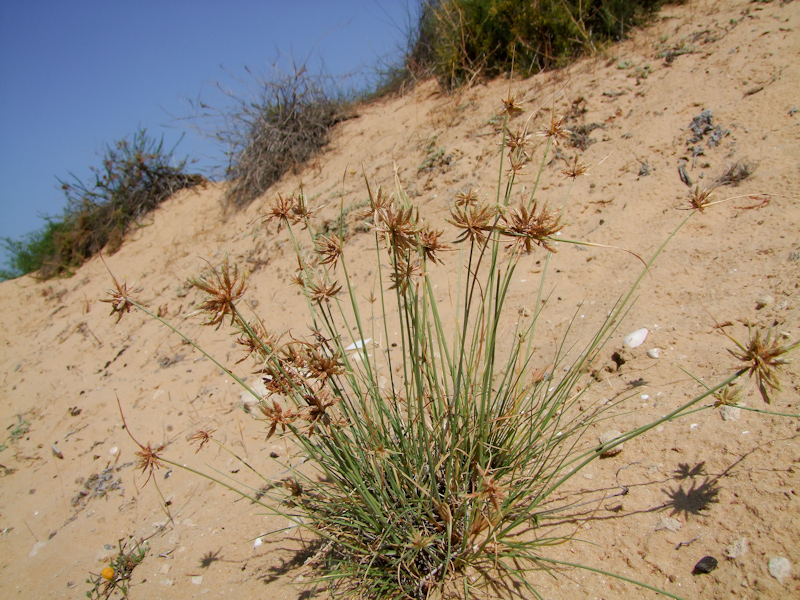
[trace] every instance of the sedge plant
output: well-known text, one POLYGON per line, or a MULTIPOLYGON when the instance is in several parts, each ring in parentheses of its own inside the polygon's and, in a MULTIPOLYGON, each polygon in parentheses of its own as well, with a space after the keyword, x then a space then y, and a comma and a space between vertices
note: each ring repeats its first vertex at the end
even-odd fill
MULTIPOLYGON (((191 283, 206 295, 199 309, 213 326, 231 325, 247 357, 253 357, 267 393, 261 394, 202 348, 196 347, 254 396, 254 416, 263 421, 266 437, 285 436, 306 466, 257 493, 213 474, 201 473, 167 458, 163 447, 140 446, 140 468, 149 475, 161 464, 192 470, 292 520, 326 541, 319 578, 334 595, 374 598, 429 598, 504 593, 521 584, 527 597, 541 597, 526 575, 530 570, 568 565, 548 556, 547 547, 570 539, 547 534, 544 524, 570 506, 558 504, 556 492, 578 472, 607 451, 665 421, 675 419, 754 369, 773 369, 777 361, 748 364, 661 419, 599 445, 586 433, 613 405, 578 406, 591 385, 591 365, 628 310, 635 291, 661 247, 582 348, 561 339, 547 359, 536 353, 537 325, 545 302, 544 284, 555 241, 564 228, 563 208, 542 205, 534 190, 515 202, 515 178, 529 157, 530 137, 526 131, 511 132, 505 127, 495 198, 482 202, 472 190, 455 197, 449 220, 456 233, 431 228, 397 182, 392 194, 366 184, 375 245, 375 284, 367 300, 348 274, 348 253, 340 231, 316 235, 312 211, 302 193, 273 201, 264 218, 287 230, 299 264, 293 279, 305 294, 312 328, 306 336, 276 334, 263 321, 247 317, 238 306, 247 289, 243 276, 227 262, 191 283), (526 318, 507 318, 512 278, 522 256, 533 251, 546 256, 534 312, 526 318), (436 284, 436 265, 448 259, 457 263, 455 292, 436 284), (348 347, 350 331, 358 341, 348 347)), ((194 345, 182 332, 138 302, 126 285, 117 281, 108 301, 120 319, 132 306, 159 320, 194 345)), ((562 120, 554 118, 539 134, 546 138, 545 153, 566 135, 562 120)), ((201 447, 214 439, 213 431, 201 430, 190 438, 201 447)), ((573 180, 587 170, 577 159, 563 174, 573 180)), ((503 101, 506 120, 520 107, 511 95, 503 101)), ((756 371, 759 381, 774 388, 772 376, 756 371)), ((633 582, 675 599, 673 593, 633 582)), ((610 575, 590 565, 570 565, 610 575)))

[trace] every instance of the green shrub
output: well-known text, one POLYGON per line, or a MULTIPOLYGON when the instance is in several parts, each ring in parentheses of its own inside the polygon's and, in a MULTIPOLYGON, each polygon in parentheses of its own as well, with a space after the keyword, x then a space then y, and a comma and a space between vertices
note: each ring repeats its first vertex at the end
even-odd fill
POLYGON ((9 255, 6 269, 0 271, 0 277, 9 278, 35 272, 42 279, 69 273, 103 248, 112 253, 118 249, 129 227, 177 191, 206 181, 202 175, 187 173, 185 159, 174 164, 173 149, 168 151, 163 148, 163 141, 150 137, 143 128, 130 138, 125 138, 105 148, 100 167, 91 167, 91 181, 85 182, 72 175, 72 181, 58 180, 67 202, 61 217, 50 217, 43 228, 19 240, 4 239, 2 243, 9 255))
POLYGON ((408 72, 417 76, 435 75, 445 88, 457 87, 480 75, 491 76, 514 70, 525 76, 561 65, 578 54, 595 50, 599 43, 623 38, 632 26, 640 23, 659 9, 665 0, 533 0, 526 2, 515 0, 429 0, 421 4, 419 23, 411 36, 413 44, 406 56, 405 66, 408 72))

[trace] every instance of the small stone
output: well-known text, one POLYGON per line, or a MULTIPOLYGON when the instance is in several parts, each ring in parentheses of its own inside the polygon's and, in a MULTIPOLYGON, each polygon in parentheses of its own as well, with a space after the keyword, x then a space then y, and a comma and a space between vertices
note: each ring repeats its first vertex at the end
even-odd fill
POLYGON ((705 556, 696 564, 692 572, 695 575, 700 574, 704 574, 709 573, 716 569, 718 565, 717 559, 712 556, 705 556))
POLYGON ((739 558, 744 555, 747 551, 748 547, 748 543, 746 538, 741 538, 736 540, 726 548, 726 556, 731 559, 735 559, 739 558))
MULTIPOLYGON (((599 438, 599 442, 604 445, 622 436, 622 433, 617 430, 609 430, 601 435, 599 438)), ((623 443, 600 453, 602 457, 609 457, 614 456, 622 452, 624 444, 623 443)))
POLYGON ((756 310, 760 310, 774 303, 774 297, 767 295, 762 297, 761 297, 756 300, 756 310))
POLYGON ((774 557, 769 560, 768 569, 770 574, 781 583, 791 575, 791 564, 789 560, 783 557, 774 557))
POLYGON ((191 579, 191 583, 195 585, 201 585, 203 580, 203 576, 192 576, 191 579))
POLYGON ((741 410, 739 407, 727 405, 723 405, 720 410, 721 417, 725 421, 738 421, 741 416, 741 410))
POLYGON ((647 351, 647 356, 651 358, 652 359, 658 359, 660 356, 660 349, 658 348, 652 348, 648 350, 647 351))
POLYGON ((655 531, 666 529, 673 532, 677 532, 682 528, 682 523, 676 519, 670 517, 659 519, 659 521, 655 526, 655 531))

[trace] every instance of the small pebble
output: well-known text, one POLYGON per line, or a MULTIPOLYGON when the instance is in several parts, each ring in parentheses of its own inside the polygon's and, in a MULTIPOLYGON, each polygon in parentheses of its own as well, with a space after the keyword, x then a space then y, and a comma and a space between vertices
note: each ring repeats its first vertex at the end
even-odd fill
POLYGON ((694 575, 701 574, 710 573, 717 568, 718 564, 717 559, 712 556, 705 556, 696 564, 692 572, 694 575))
POLYGON ((725 421, 738 421, 741 416, 741 409, 735 406, 723 405, 720 410, 721 417, 725 421))
POLYGON ((769 560, 768 569, 770 574, 781 583, 791 575, 791 564, 789 560, 783 557, 774 557, 769 560))
POLYGON ((254 544, 253 545, 254 549, 257 548, 263 544, 261 537, 259 537, 254 540, 254 544))
POLYGON ((641 328, 631 333, 623 339, 623 343, 630 348, 634 348, 640 346, 645 340, 648 334, 648 330, 645 328, 641 328))
MULTIPOLYGON (((600 444, 606 444, 617 438, 621 437, 622 433, 617 430, 610 430, 600 435, 599 440, 600 444)), ((624 443, 622 443, 601 453, 601 457, 607 457, 614 456, 622 452, 624 443)))
POLYGON ((191 583, 195 585, 199 585, 202 584, 203 578, 203 576, 192 576, 191 579, 191 583))
POLYGON ((756 300, 756 310, 760 310, 774 303, 774 297, 767 295, 756 300))
POLYGON ((658 359, 660 356, 660 349, 658 348, 652 348, 647 351, 647 356, 651 358, 652 359, 658 359))
POLYGON ((655 526, 655 531, 666 529, 673 532, 677 532, 682 528, 682 523, 676 519, 670 517, 659 519, 659 521, 655 526))
POLYGON ((748 547, 748 543, 746 538, 741 538, 736 540, 726 548, 726 556, 731 559, 739 558, 745 554, 746 554, 748 547))

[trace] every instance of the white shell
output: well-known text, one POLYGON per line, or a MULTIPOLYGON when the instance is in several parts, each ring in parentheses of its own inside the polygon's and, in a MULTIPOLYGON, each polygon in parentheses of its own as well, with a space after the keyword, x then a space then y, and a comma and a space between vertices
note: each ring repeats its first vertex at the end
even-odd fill
POLYGON ((362 349, 363 347, 371 341, 371 337, 365 340, 361 340, 357 341, 345 348, 345 351, 349 351, 362 349))
POLYGON ((631 348, 639 347, 645 340, 648 334, 648 330, 645 328, 641 328, 631 333, 623 339, 624 344, 631 348))
POLYGON ((652 348, 647 351, 648 358, 649 357, 653 359, 658 359, 660 356, 660 349, 658 348, 652 348))
POLYGON ((253 545, 254 549, 257 548, 263 544, 261 537, 259 537, 254 540, 254 544, 253 545))

